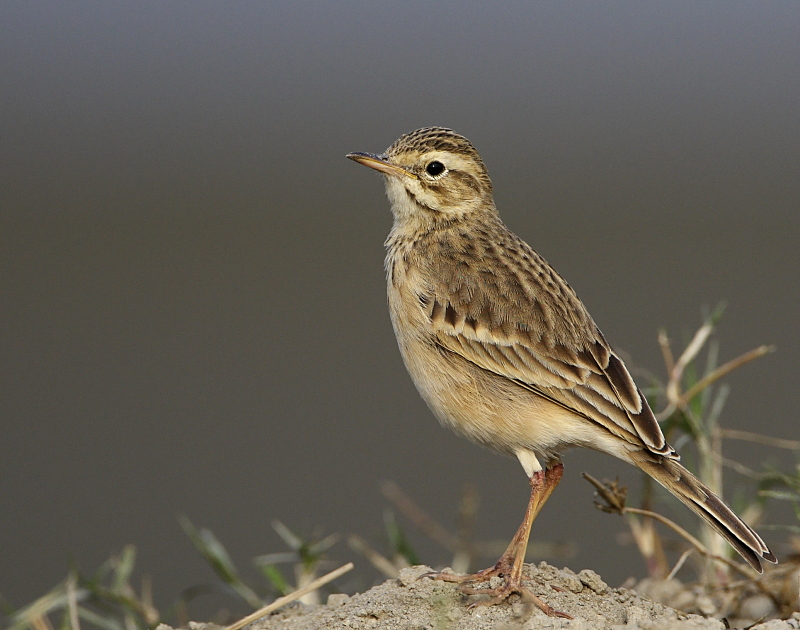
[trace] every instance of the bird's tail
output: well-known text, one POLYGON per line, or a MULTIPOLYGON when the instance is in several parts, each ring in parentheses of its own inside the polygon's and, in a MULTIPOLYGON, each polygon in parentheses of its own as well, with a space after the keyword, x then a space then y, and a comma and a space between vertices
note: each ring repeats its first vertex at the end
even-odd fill
POLYGON ((710 525, 734 547, 747 563, 760 573, 763 572, 762 559, 776 564, 777 559, 757 533, 745 523, 710 490, 690 472, 675 460, 645 451, 630 452, 632 462, 662 485, 710 525))

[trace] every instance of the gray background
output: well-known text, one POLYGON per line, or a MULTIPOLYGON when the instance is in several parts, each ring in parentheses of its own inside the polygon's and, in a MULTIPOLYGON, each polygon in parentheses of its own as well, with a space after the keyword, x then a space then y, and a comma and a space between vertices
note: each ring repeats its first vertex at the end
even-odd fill
MULTIPOLYGON (((453 525, 462 485, 475 482, 482 496, 478 535, 509 540, 522 515, 528 487, 520 467, 439 428, 404 372, 386 311, 381 247, 391 221, 379 176, 343 158, 348 151, 381 151, 402 133, 434 123, 455 128, 475 142, 493 176, 499 208, 508 225, 541 252, 574 286, 613 345, 632 356, 634 365, 663 375, 655 330, 664 325, 678 344, 699 323, 701 305, 729 301, 719 332, 723 361, 762 343, 775 343, 779 352, 727 379, 733 388, 723 420, 729 426, 797 438, 800 219, 800 3, 551 2, 547 3, 316 3, 294 2, 2 2, 0 9, 0 592, 18 606, 43 593, 65 575, 71 558, 89 572, 126 543, 137 544, 141 569, 153 575, 159 604, 170 602, 180 589, 211 577, 175 522, 179 512, 214 530, 240 565, 256 554, 283 549, 268 523, 276 517, 301 531, 358 532, 380 547, 383 507, 379 481, 393 478, 447 526, 453 525)), ((534 539, 577 541, 573 568, 593 567, 615 584, 645 570, 635 551, 615 542, 624 522, 596 511, 580 470, 637 485, 637 473, 608 457, 578 452, 566 456, 566 479, 535 525, 534 539)), ((755 466, 769 450, 737 447, 730 451, 755 466)), ((447 562, 447 555, 414 535, 430 562, 447 562)), ((355 556, 341 542, 332 553, 339 562, 355 556)), ((694 527, 685 510, 675 517, 694 527)))

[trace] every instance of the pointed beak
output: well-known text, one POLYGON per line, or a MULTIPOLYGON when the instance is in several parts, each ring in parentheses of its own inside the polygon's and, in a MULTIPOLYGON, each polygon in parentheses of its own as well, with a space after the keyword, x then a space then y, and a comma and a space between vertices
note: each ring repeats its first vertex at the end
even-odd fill
POLYGON ((418 179, 416 175, 399 166, 390 163, 385 155, 381 155, 359 152, 355 152, 346 155, 346 157, 364 165, 384 173, 384 174, 400 178, 406 177, 418 179))

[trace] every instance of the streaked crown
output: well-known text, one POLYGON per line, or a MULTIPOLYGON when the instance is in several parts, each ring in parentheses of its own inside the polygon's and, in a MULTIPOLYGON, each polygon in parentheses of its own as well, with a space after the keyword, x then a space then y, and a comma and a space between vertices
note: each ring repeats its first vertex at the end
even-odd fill
POLYGON ((483 165, 481 158, 472 143, 465 137, 448 128, 438 127, 425 127, 400 136, 389 148, 386 152, 387 156, 394 156, 404 153, 415 153, 420 154, 430 151, 443 151, 471 158, 476 162, 483 165))
MULTIPOLYGON (((450 129, 442 127, 425 127, 400 136, 386 151, 387 158, 391 162, 404 167, 413 172, 425 171, 437 157, 451 158, 449 163, 443 163, 447 171, 460 173, 473 177, 476 181, 472 187, 488 194, 492 193, 492 184, 485 166, 477 150, 467 138, 450 129)), ((444 171, 433 175, 435 177, 444 175, 444 171)))

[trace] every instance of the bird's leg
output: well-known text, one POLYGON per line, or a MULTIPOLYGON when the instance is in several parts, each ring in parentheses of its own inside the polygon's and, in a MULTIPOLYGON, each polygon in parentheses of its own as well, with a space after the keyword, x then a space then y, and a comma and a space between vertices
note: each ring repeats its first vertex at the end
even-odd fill
POLYGON ((560 481, 563 474, 563 464, 559 463, 552 468, 537 472, 530 478, 531 495, 523 522, 500 560, 506 563, 511 562, 511 569, 508 582, 521 583, 522 570, 527 548, 530 532, 534 521, 541 509, 560 481))
POLYGON ((482 594, 491 596, 488 601, 475 602, 469 607, 498 604, 506 599, 513 593, 519 593, 524 600, 531 601, 548 615, 570 618, 569 616, 554 609, 542 601, 522 585, 522 572, 529 536, 533 522, 550 495, 558 484, 563 474, 563 465, 559 463, 551 468, 534 472, 530 478, 531 494, 523 521, 506 550, 494 566, 470 575, 460 576, 448 573, 430 573, 423 576, 462 584, 461 591, 467 594, 482 594), (489 581, 493 577, 504 578, 504 583, 496 588, 471 588, 465 584, 489 581))

